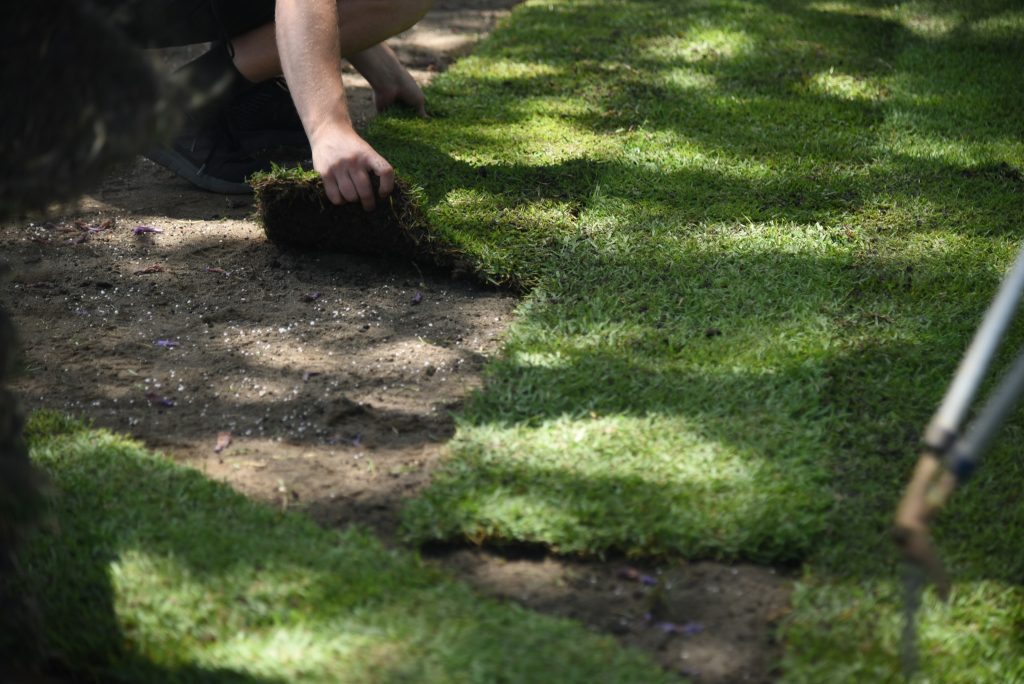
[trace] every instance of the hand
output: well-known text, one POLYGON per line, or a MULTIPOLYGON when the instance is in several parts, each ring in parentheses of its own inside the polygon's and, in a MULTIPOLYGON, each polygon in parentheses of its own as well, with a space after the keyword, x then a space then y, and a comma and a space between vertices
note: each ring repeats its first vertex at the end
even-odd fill
POLYGON ((411 108, 420 116, 426 118, 425 99, 420 87, 398 59, 394 52, 383 42, 357 53, 348 56, 348 60, 366 79, 371 86, 377 111, 381 112, 396 104, 411 108))
POLYGON ((366 211, 372 211, 377 204, 369 173, 374 173, 380 180, 377 194, 382 199, 389 196, 394 186, 394 171, 390 164, 356 133, 351 127, 335 123, 319 127, 310 138, 313 154, 314 169, 321 175, 328 198, 336 206, 348 202, 360 202, 366 211))
POLYGON ((392 75, 393 80, 378 86, 374 86, 373 95, 376 108, 379 113, 396 104, 410 108, 420 117, 427 118, 425 107, 425 97, 419 85, 406 70, 402 69, 392 75))

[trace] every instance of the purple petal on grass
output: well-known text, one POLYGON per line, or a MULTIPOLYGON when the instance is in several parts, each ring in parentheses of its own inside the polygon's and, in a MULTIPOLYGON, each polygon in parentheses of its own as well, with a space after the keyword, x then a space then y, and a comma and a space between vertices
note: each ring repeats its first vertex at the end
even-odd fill
POLYGON ((163 233, 163 230, 155 227, 147 226, 140 225, 133 228, 133 233, 137 235, 155 233, 163 233))
POLYGON ((306 302, 314 302, 318 300, 322 295, 322 293, 318 291, 316 291, 305 294, 302 299, 306 302))
POLYGON ((416 305, 420 304, 423 300, 423 294, 417 290, 413 296, 411 302, 412 305, 416 305))
POLYGON ((657 579, 650 575, 640 575, 639 579, 642 584, 646 586, 653 586, 657 585, 657 579))
POLYGON ((166 339, 159 339, 155 341, 156 346, 171 349, 178 347, 178 343, 172 340, 166 339))
POLYGON ((651 612, 646 612, 643 614, 643 618, 645 622, 649 623, 653 620, 653 616, 651 612))
POLYGON ((351 444, 356 447, 360 446, 362 442, 362 437, 361 433, 357 433, 351 440, 351 444))

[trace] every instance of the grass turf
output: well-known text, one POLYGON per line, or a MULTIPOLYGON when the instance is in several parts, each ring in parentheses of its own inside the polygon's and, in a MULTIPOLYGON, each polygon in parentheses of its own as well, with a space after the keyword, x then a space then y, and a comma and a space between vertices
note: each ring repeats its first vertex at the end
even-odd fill
MULTIPOLYGON (((35 535, 22 554, 27 593, 36 597, 49 651, 78 681, 121 682, 488 682, 677 682, 639 654, 630 652, 572 622, 543 617, 516 606, 485 600, 422 564, 412 553, 386 549, 366 532, 355 528, 340 532, 321 530, 301 514, 284 514, 252 502, 192 470, 176 466, 119 436, 45 413, 34 415, 28 428, 32 457, 52 476, 58 530, 35 535)), ((17 659, 18 650, 3 652, 5 667, 17 659)), ((18 635, 4 635, 3 645, 14 649, 18 635)))
MULTIPOLYGON (((405 511, 409 539, 464 538, 481 542, 542 542, 562 551, 807 561, 786 634, 789 681, 897 680, 898 571, 885 533, 926 423, 1019 241, 1024 206, 1022 84, 1024 13, 1011 1, 692 2, 547 0, 526 3, 474 54, 437 79, 429 91, 433 121, 393 118, 377 121, 370 138, 404 175, 420 184, 430 226, 463 248, 493 280, 531 288, 484 389, 462 413, 451 459, 432 487, 405 511)), ((937 534, 961 586, 950 609, 928 605, 923 618, 923 681, 1011 681, 1024 678, 1021 648, 1024 511, 1020 505, 1022 435, 1017 414, 980 474, 947 508, 937 534)), ((1023 338, 1018 324, 1006 345, 1013 351, 1023 338)))
MULTIPOLYGON (((531 290, 484 390, 463 411, 452 457, 432 488, 405 511, 408 537, 541 542, 566 551, 677 555, 806 562, 785 633, 787 682, 898 681, 898 568, 886 537, 890 517, 915 456, 916 441, 1016 246, 1024 201, 1021 87, 1024 13, 1010 1, 879 2, 546 0, 524 4, 478 52, 442 75, 429 90, 433 121, 387 117, 375 123, 370 139, 418 189, 430 227, 465 253, 488 279, 531 290)), ((127 478, 92 458, 67 471, 70 483, 92 482, 78 508, 94 560, 84 566, 98 581, 97 637, 119 667, 158 668, 161 678, 233 675, 274 681, 337 656, 356 677, 401 680, 390 669, 409 657, 445 682, 465 654, 486 647, 480 681, 495 673, 514 637, 477 647, 472 634, 511 634, 473 625, 507 624, 455 587, 430 584, 414 561, 400 555, 371 581, 366 575, 385 552, 359 532, 336 537, 289 518, 282 532, 290 544, 309 537, 310 549, 262 550, 267 527, 214 517, 225 502, 190 513, 212 485, 155 463, 127 478), (181 503, 156 520, 131 514, 167 500, 181 503), (205 637, 207 624, 228 625, 240 643, 205 637), (253 561, 237 569, 223 549, 239 544, 253 561), (331 593, 336 571, 363 591, 331 593), (186 534, 206 514, 219 523, 194 539, 186 534), (254 573, 260 555, 274 576, 267 588, 254 573), (239 603, 228 589, 237 579, 255 598, 239 603), (317 602, 292 610, 290 602, 312 590, 317 602), (344 551, 345 564, 326 552, 330 538, 344 551), (219 525, 233 536, 203 541, 219 525), (122 566, 146 588, 130 590, 122 566), (296 644, 314 644, 294 659, 296 644)), ((936 533, 958 583, 949 608, 927 599, 922 621, 922 682, 1004 682, 1024 679, 1023 511, 1020 502, 1022 432, 1017 414, 978 475, 945 510, 936 533)), ((553 680, 544 646, 561 642, 565 622, 545 624, 520 665, 553 680)), ((41 548, 38 568, 71 566, 57 552, 41 548)), ((1015 325, 1008 347, 1024 339, 1015 325)))

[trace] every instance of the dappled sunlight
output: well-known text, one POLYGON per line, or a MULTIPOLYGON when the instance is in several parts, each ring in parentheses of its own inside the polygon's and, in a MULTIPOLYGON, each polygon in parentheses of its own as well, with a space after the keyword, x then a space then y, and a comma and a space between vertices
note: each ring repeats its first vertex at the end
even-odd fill
MULTIPOLYGON (((824 578, 811 576, 797 584, 793 597, 795 611, 782 630, 790 646, 786 658, 789 668, 797 668, 810 681, 904 681, 900 638, 906 616, 902 583, 895 579, 824 578), (848 651, 853 647, 859 656, 844 663, 819 658, 822 652, 848 651)), ((931 588, 925 590, 922 608, 915 614, 920 671, 914 680, 955 684, 1015 681, 1024 671, 1020 656, 1020 622, 1024 617, 1024 590, 1017 584, 995 581, 956 581, 949 604, 942 603, 931 588)))
POLYGON ((381 663, 400 662, 409 646, 357 625, 347 624, 344 619, 329 620, 325 615, 320 624, 269 625, 260 628, 238 632, 224 640, 208 644, 197 644, 189 654, 196 663, 209 667, 226 667, 248 671, 258 675, 304 680, 350 682, 372 680, 371 666, 381 663))
POLYGON ((861 2, 824 1, 825 2, 812 2, 808 4, 808 9, 819 12, 857 17, 867 17, 875 19, 889 19, 891 11, 888 6, 878 7, 861 2))
MULTIPOLYGON (((795 479, 786 471, 795 454, 810 447, 801 436, 779 435, 763 448, 728 441, 725 430, 717 430, 714 406, 699 417, 650 413, 637 416, 617 415, 597 406, 589 417, 554 416, 532 425, 464 425, 452 446, 458 458, 437 477, 434 487, 410 505, 404 518, 413 535, 460 536, 479 543, 511 541, 542 542, 562 551, 588 554, 617 549, 633 555, 661 555, 674 549, 690 556, 735 558, 741 547, 745 557, 782 558, 801 554, 809 540, 805 535, 832 500, 822 478, 795 479)), ((753 415, 748 426, 755 429, 759 419, 753 415)))
POLYGON ((68 656, 84 658, 103 674, 135 681, 173 681, 168 673, 183 667, 196 671, 178 681, 206 681, 199 673, 232 672, 236 678, 216 681, 256 681, 393 682, 397 679, 442 684, 457 680, 469 666, 487 682, 509 673, 516 681, 539 681, 537 672, 557 673, 561 680, 589 681, 610 672, 614 681, 663 681, 658 669, 637 654, 613 648, 611 641, 587 633, 583 627, 484 599, 425 566, 414 554, 388 549, 361 528, 335 532, 319 528, 305 516, 283 514, 255 503, 191 470, 175 466, 121 437, 68 424, 33 443, 33 458, 49 472, 59 493, 54 502, 63 530, 39 533, 25 553, 43 612, 52 618, 49 628, 68 656), (67 606, 75 606, 64 621, 58 619, 67 606))
POLYGON ((757 51, 757 41, 751 34, 743 30, 716 27, 708 23, 690 27, 673 36, 662 36, 646 41, 638 47, 638 52, 644 58, 656 63, 669 64, 677 63, 698 64, 713 63, 720 60, 728 60, 750 56, 757 51))
POLYGON ((915 35, 930 40, 939 40, 945 38, 962 25, 964 17, 958 12, 951 11, 943 12, 938 10, 935 3, 924 0, 912 0, 900 4, 893 13, 893 17, 915 35))
POLYGON ((992 40, 997 39, 1008 40, 1014 40, 1018 38, 1022 28, 1024 28, 1024 10, 1018 9, 1007 9, 996 14, 978 19, 970 22, 970 30, 977 39, 992 40))
POLYGON ((683 91, 692 90, 714 90, 719 87, 718 77, 690 68, 679 67, 665 71, 661 76, 661 80, 668 85, 683 91))
POLYGON ((855 101, 859 100, 873 102, 885 99, 886 88, 873 80, 856 75, 841 73, 831 68, 826 72, 820 72, 810 77, 807 83, 809 91, 815 94, 834 97, 844 100, 855 101))

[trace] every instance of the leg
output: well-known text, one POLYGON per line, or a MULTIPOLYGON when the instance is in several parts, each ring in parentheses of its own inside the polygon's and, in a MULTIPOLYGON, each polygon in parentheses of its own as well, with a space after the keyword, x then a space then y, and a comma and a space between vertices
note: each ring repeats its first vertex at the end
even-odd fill
MULTIPOLYGON (((339 0, 339 26, 342 57, 351 57, 378 45, 387 39, 409 28, 419 21, 433 4, 433 0, 339 0)), ((235 64, 241 74, 250 81, 258 82, 281 75, 281 68, 273 24, 267 24, 232 39, 235 64)))

